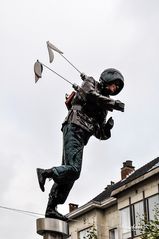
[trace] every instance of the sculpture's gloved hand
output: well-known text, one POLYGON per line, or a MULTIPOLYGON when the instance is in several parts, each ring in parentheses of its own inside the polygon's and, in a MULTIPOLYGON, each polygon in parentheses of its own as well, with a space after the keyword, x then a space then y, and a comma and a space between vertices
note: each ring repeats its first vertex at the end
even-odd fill
POLYGON ((80 89, 80 87, 76 84, 75 83, 71 86, 77 91, 81 90, 80 89))
POLYGON ((114 109, 118 110, 119 111, 124 112, 124 110, 125 104, 118 100, 115 101, 114 109))
POLYGON ((107 130, 111 130, 112 129, 114 125, 114 121, 112 117, 110 117, 106 123, 106 126, 105 126, 107 130))
POLYGON ((88 76, 84 73, 81 73, 80 76, 82 80, 85 80, 87 77, 88 76))

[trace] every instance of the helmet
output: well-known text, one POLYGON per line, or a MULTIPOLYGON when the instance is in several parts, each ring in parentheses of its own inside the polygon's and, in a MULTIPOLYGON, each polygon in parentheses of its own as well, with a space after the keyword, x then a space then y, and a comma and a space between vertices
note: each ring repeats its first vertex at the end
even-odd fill
POLYGON ((107 69, 102 72, 99 80, 102 90, 108 85, 112 83, 114 83, 119 86, 118 87, 117 91, 115 91, 115 93, 110 94, 112 95, 116 95, 121 91, 124 86, 124 78, 122 74, 117 70, 113 68, 108 68, 110 69, 107 69))

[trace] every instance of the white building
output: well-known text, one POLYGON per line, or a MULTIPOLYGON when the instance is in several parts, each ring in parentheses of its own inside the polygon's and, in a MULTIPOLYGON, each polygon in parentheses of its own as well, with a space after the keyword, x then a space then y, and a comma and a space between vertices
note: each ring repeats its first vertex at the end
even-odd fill
POLYGON ((69 220, 69 233, 71 239, 83 239, 91 229, 92 232, 94 229, 98 239, 125 239, 140 238, 139 222, 143 215, 147 216, 148 220, 153 219, 154 215, 154 211, 153 210, 156 204, 159 204, 159 158, 157 158, 140 168, 136 170, 132 165, 132 161, 127 161, 123 163, 123 167, 121 169, 121 180, 116 183, 111 182, 111 184, 106 187, 105 190, 98 195, 93 199, 87 203, 80 207, 74 204, 70 204, 70 213, 68 214, 69 220))

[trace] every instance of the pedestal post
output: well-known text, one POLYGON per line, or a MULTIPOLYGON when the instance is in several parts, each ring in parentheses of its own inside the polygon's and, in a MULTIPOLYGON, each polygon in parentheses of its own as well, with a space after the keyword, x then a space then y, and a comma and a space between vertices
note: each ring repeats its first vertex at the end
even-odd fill
POLYGON ((36 220, 37 232, 39 234, 44 237, 42 238, 44 239, 64 239, 68 237, 68 227, 67 222, 58 219, 48 218, 40 218, 36 220))

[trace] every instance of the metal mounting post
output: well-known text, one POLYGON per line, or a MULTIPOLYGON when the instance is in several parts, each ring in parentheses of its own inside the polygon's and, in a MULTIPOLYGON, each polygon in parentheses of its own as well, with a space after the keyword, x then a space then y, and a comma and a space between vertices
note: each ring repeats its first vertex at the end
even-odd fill
POLYGON ((37 233, 42 236, 43 236, 43 239, 64 239, 68 237, 68 227, 67 222, 58 219, 48 218, 38 218, 36 222, 37 229, 37 233))

